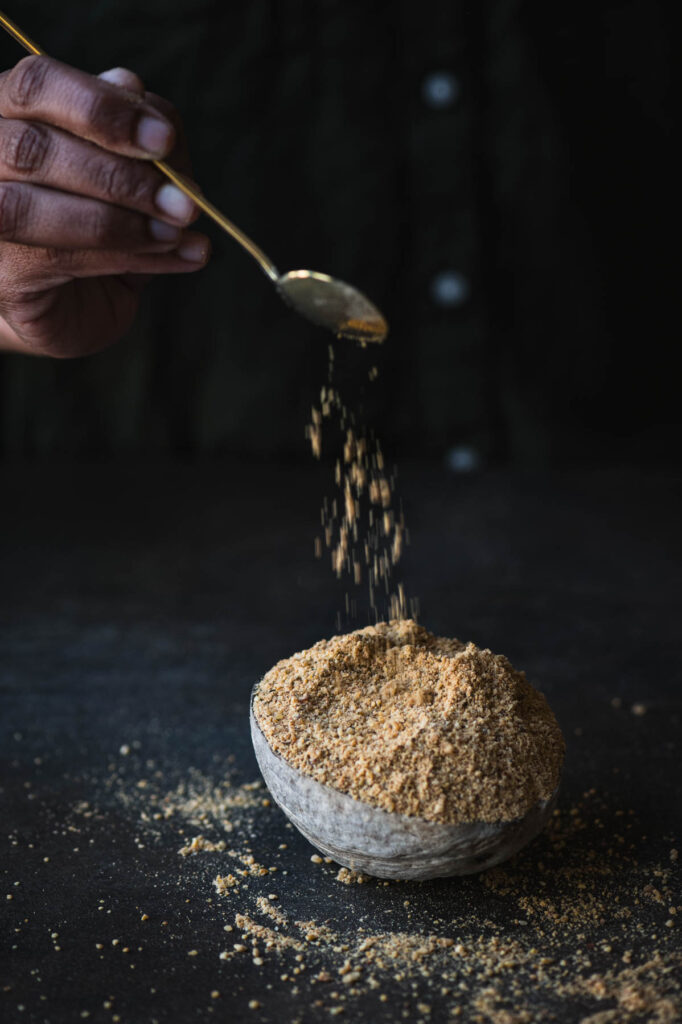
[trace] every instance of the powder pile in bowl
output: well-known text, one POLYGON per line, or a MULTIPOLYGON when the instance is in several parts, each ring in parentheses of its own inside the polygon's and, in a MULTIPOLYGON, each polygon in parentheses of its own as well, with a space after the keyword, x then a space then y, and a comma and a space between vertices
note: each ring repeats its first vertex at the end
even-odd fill
POLYGON ((276 664, 257 686, 253 706, 255 717, 271 748, 293 767, 324 784, 378 808, 439 823, 503 822, 521 818, 539 801, 549 799, 558 785, 565 746, 558 723, 544 697, 504 657, 459 641, 434 636, 411 619, 378 624, 321 642, 276 664))

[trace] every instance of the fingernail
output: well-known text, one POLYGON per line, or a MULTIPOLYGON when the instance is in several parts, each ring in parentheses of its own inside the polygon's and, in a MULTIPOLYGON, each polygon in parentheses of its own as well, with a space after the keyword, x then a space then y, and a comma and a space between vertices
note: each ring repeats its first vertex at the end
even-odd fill
POLYGON ((173 141, 173 129, 170 124, 158 118, 148 115, 143 115, 140 120, 137 127, 137 143, 141 149, 152 155, 157 156, 167 153, 173 141))
POLYGON ((159 188, 155 197, 155 203, 159 210, 171 218, 186 222, 194 211, 194 204, 191 199, 182 192, 179 188, 172 184, 166 183, 159 188))
POLYGON ((180 230, 177 228, 164 222, 154 219, 150 219, 149 224, 149 230, 151 235, 156 241, 163 242, 175 242, 180 236, 180 230))
POLYGON ((185 239, 177 249, 177 254, 180 258, 189 262, 202 263, 206 261, 209 253, 209 244, 207 239, 185 239))

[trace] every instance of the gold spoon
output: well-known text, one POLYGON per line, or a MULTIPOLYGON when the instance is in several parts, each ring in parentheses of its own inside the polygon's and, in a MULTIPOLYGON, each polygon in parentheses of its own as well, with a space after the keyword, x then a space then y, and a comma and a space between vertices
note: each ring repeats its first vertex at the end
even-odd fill
MULTIPOLYGON (((163 161, 154 160, 155 166, 252 256, 275 285, 281 297, 298 313, 319 326, 329 329, 337 335, 362 342, 382 342, 387 335, 388 325, 380 311, 359 291, 352 286, 325 274, 308 270, 295 270, 281 275, 275 265, 257 245, 211 203, 185 178, 163 161)), ((15 23, 0 11, 0 25, 31 54, 40 55, 46 53, 22 32, 15 23)))

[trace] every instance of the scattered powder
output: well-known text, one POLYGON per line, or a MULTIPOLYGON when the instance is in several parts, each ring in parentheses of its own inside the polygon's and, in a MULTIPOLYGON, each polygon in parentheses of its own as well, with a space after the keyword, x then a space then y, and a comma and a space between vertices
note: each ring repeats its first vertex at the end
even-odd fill
POLYGON ((232 889, 238 889, 240 886, 240 880, 232 874, 229 874, 225 876, 217 875, 213 883, 218 894, 223 895, 227 894, 232 889))
POLYGON ((256 903, 259 910, 278 924, 284 926, 288 924, 288 919, 286 915, 266 897, 260 896, 256 898, 256 903))
POLYGON ((218 852, 226 849, 226 844, 224 840, 220 840, 216 842, 206 839, 202 834, 192 839, 190 843, 185 845, 178 851, 180 855, 185 857, 202 852, 218 852))
MULTIPOLYGON (((264 786, 260 781, 234 786, 228 781, 214 782, 195 770, 190 770, 187 780, 182 782, 172 791, 163 794, 147 779, 140 779, 135 786, 139 790, 148 790, 145 801, 144 818, 157 821, 178 818, 195 827, 201 827, 206 824, 218 824, 223 832, 230 832, 239 822, 233 820, 235 813, 260 805, 263 798, 264 786)), ((124 804, 139 804, 144 794, 117 786, 117 799, 124 804)), ((83 810, 87 812, 87 803, 83 810)))
POLYGON ((510 821, 524 816, 538 801, 550 798, 558 784, 564 753, 562 733, 546 701, 504 657, 455 640, 436 637, 410 619, 379 624, 324 641, 277 664, 260 682, 254 702, 255 715, 270 746, 295 768, 325 784, 376 807, 441 823, 510 821))
MULTIPOLYGON (((651 860, 650 840, 643 837, 634 812, 621 809, 592 789, 554 812, 543 834, 508 863, 480 875, 433 883, 389 882, 368 878, 355 893, 345 887, 360 878, 336 865, 310 864, 310 849, 300 840, 280 844, 277 827, 288 829, 277 808, 264 806, 258 788, 237 784, 217 768, 220 787, 199 772, 192 773, 192 799, 174 789, 164 795, 160 774, 140 791, 134 779, 118 777, 116 819, 122 806, 128 813, 132 832, 140 844, 159 840, 163 849, 179 849, 178 837, 200 817, 204 837, 219 844, 225 804, 240 806, 240 826, 231 832, 232 851, 205 851, 202 857, 177 856, 178 873, 164 869, 170 899, 211 895, 209 916, 185 925, 185 950, 200 946, 203 963, 215 965, 215 992, 230 993, 237 1014, 251 1002, 263 1004, 271 1015, 284 985, 296 997, 302 1019, 318 1010, 343 1010, 347 1019, 379 1019, 382 1002, 401 1006, 401 1017, 414 1022, 464 1020, 478 1024, 546 1024, 564 1018, 585 1024, 671 1024, 681 1018, 679 930, 665 925, 682 917, 677 863, 669 854, 680 845, 670 836, 660 840, 662 864, 651 860), (216 869, 223 870, 226 858, 241 864, 275 859, 288 878, 273 906, 272 875, 239 877, 240 888, 226 886, 224 898, 210 883, 216 869), (235 966, 243 962, 264 972, 241 997, 234 990, 235 966), (296 920, 302 904, 321 908, 315 918, 296 920), (157 816, 158 806, 175 807, 174 814, 157 816), (226 949, 225 932, 234 933, 226 949)), ((91 800, 75 805, 76 818, 102 820, 103 811, 91 800)))
POLYGON ((263 877, 269 875, 270 871, 275 869, 269 869, 257 861, 252 853, 241 853, 230 848, 227 855, 237 860, 244 865, 244 869, 236 869, 238 874, 244 877, 248 875, 256 877, 263 877))
POLYGON ((347 885, 358 884, 362 884, 368 880, 368 877, 352 869, 341 867, 336 876, 337 880, 347 885))
POLYGON ((288 936, 259 923, 246 914, 236 913, 235 918, 235 924, 242 933, 242 937, 263 946, 266 951, 288 949, 300 951, 305 948, 304 943, 295 937, 288 936))
POLYGON ((680 966, 680 962, 672 961, 656 953, 652 959, 634 968, 630 967, 593 974, 587 978, 579 978, 567 989, 577 995, 586 994, 600 1001, 610 1001, 616 1004, 615 1008, 594 1014, 584 1019, 583 1024, 617 1024, 621 1021, 646 1014, 648 1020, 657 1024, 675 1024, 679 1019, 678 1012, 681 1008, 674 980, 670 975, 680 966))
POLYGON ((296 920, 294 925, 304 934, 306 941, 313 942, 320 940, 328 944, 335 945, 340 941, 339 934, 328 926, 319 923, 313 920, 307 921, 300 921, 296 920))

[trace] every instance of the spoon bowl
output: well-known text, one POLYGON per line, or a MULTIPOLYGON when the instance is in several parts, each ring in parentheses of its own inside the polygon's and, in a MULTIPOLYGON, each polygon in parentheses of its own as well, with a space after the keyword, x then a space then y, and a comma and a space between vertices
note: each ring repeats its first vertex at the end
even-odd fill
POLYGON ((364 294, 351 285, 322 273, 308 270, 294 270, 280 276, 275 285, 284 301, 298 313, 319 326, 332 331, 338 336, 355 340, 363 344, 369 342, 383 342, 388 332, 388 324, 379 310, 364 294))
POLYGON ((257 721, 253 708, 256 686, 252 693, 250 720, 253 747, 263 777, 273 798, 296 828, 321 852, 343 866, 384 879, 427 879, 480 872, 503 862, 521 849, 542 830, 555 805, 558 787, 548 800, 539 801, 519 820, 492 823, 474 822, 455 825, 434 822, 390 812, 374 807, 319 782, 294 768, 271 748, 257 721))

